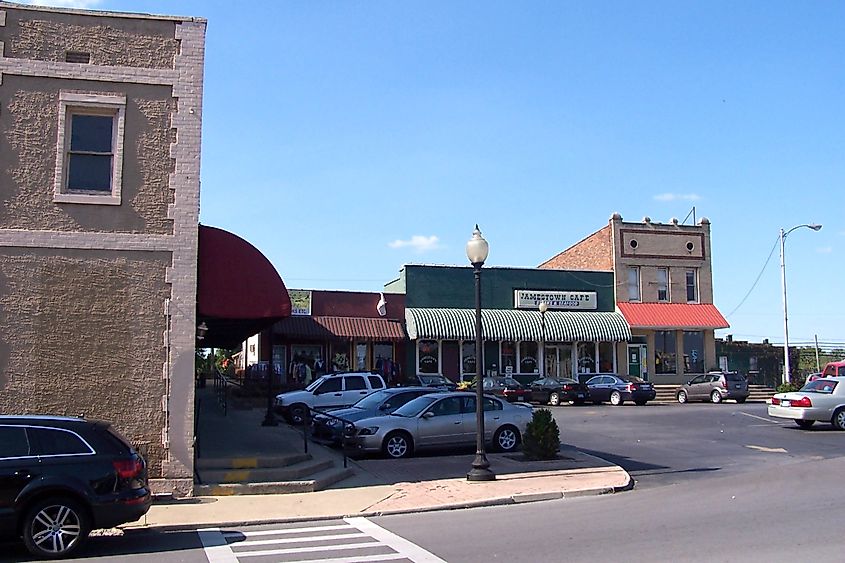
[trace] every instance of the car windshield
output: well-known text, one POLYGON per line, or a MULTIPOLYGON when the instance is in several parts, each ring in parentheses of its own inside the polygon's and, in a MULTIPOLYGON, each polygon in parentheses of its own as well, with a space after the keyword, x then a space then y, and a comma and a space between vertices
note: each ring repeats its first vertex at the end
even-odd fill
POLYGON ((738 381, 740 382, 745 380, 745 378, 741 375, 735 372, 730 372, 732 373, 726 373, 725 376, 726 380, 731 381, 738 381))
POLYGON ((833 380, 821 378, 807 383, 800 391, 805 392, 831 394, 839 382, 833 380))
POLYGON ((646 382, 642 379, 638 377, 634 376, 623 376, 619 378, 624 381, 636 383, 644 383, 646 382))
POLYGON ((397 410, 390 414, 396 416, 409 417, 413 417, 418 415, 435 401, 439 399, 439 395, 424 395, 410 401, 397 409, 397 410))
POLYGON ((326 380, 330 376, 326 375, 317 379, 310 384, 304 389, 307 391, 312 391, 321 383, 326 380))
POLYGON ((420 375, 419 378, 421 382, 425 385, 443 385, 448 383, 448 381, 445 377, 437 375, 420 375))
POLYGON ((516 380, 515 379, 506 377, 501 380, 502 384, 503 384, 509 387, 521 387, 521 384, 516 380))
POLYGON ((354 408, 363 409, 377 409, 381 403, 391 396, 392 393, 385 390, 381 390, 364 397, 351 406, 354 408))

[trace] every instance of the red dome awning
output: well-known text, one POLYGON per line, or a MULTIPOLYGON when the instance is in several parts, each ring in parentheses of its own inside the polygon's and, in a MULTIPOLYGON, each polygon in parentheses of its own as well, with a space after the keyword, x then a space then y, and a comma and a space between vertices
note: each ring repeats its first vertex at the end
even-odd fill
POLYGON ((200 225, 198 249, 197 323, 205 323, 208 328, 203 339, 198 342, 198 346, 231 348, 283 318, 291 315, 291 302, 283 281, 270 261, 255 247, 235 234, 218 228, 200 225))

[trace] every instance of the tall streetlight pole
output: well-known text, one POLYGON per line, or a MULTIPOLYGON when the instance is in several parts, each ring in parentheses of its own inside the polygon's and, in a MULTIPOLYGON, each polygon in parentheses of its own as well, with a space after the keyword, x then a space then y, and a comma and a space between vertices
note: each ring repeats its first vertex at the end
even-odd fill
POLYGON ((540 369, 540 378, 546 377, 545 354, 545 315, 548 309, 548 303, 544 302, 539 302, 538 308, 541 315, 541 326, 540 359, 539 365, 540 369))
POLYGON ((809 228, 815 231, 819 231, 823 226, 820 224, 802 224, 791 228, 787 232, 780 228, 780 260, 783 297, 784 335, 784 366, 783 383, 791 383, 790 373, 789 340, 788 325, 787 292, 785 264, 785 240, 788 235, 795 230, 804 227, 809 228))
POLYGON ((490 465, 485 452, 485 440, 483 402, 483 375, 482 366, 483 360, 482 339, 481 304, 481 269, 488 256, 489 246, 476 225, 471 238, 466 245, 466 254, 473 267, 475 287, 475 323, 476 381, 476 443, 477 449, 475 458, 472 464, 472 468, 467 474, 467 481, 491 481, 496 479, 495 474, 489 469, 490 465))

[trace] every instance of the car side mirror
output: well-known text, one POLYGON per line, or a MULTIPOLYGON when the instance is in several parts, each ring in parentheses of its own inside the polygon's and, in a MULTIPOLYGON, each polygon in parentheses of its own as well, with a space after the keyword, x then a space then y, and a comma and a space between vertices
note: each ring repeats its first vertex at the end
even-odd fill
POLYGON ((435 416, 433 412, 429 411, 428 411, 423 414, 422 418, 429 419, 434 417, 435 416))
POLYGON ((378 408, 378 410, 382 411, 386 411, 390 409, 390 405, 388 404, 381 404, 378 408))

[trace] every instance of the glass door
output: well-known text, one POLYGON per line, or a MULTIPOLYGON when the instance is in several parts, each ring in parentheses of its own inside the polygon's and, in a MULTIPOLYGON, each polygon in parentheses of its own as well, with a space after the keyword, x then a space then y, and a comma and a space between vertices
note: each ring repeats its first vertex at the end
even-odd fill
POLYGON ((557 378, 572 378, 572 344, 556 344, 548 345, 547 343, 545 351, 545 367, 547 376, 557 378))

